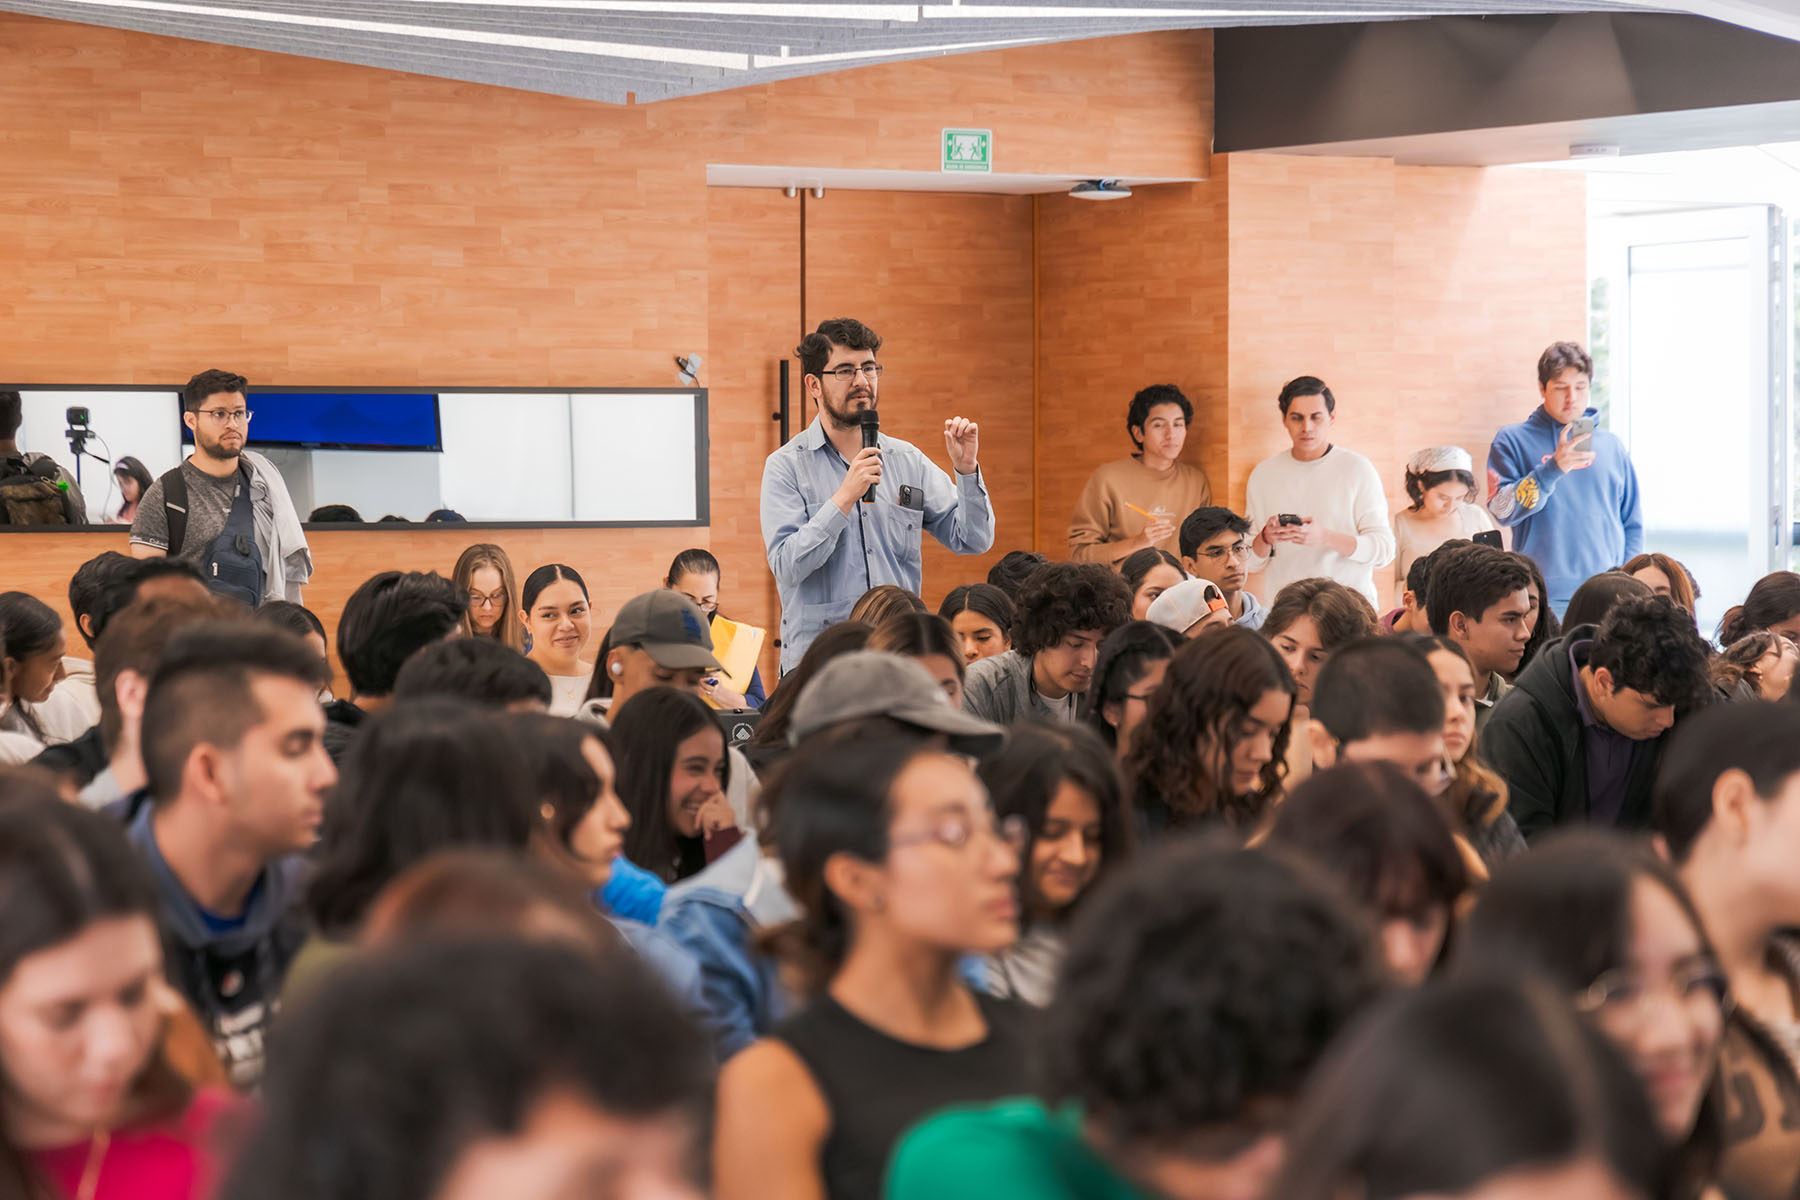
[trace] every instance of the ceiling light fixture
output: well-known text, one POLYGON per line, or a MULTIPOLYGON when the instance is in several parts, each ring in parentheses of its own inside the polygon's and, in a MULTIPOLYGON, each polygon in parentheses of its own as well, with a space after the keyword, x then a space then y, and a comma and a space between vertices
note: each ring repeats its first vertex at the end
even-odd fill
POLYGON ((1128 198, 1132 195, 1131 188, 1116 179, 1092 179, 1079 182, 1070 188, 1069 196, 1089 200, 1110 200, 1128 198))

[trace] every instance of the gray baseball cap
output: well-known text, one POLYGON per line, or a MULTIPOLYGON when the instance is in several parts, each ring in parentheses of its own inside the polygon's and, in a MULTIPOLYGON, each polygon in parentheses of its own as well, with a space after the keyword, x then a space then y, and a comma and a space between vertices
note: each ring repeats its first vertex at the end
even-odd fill
POLYGON ((947 696, 922 666, 906 658, 876 651, 855 651, 837 657, 824 666, 804 690, 794 708, 789 734, 790 744, 797 744, 812 734, 843 722, 872 717, 887 717, 927 730, 947 734, 955 750, 978 757, 996 750, 1005 738, 1004 729, 952 707, 947 696))
POLYGON ((660 589, 633 597, 619 611, 612 625, 611 642, 613 646, 635 646, 646 652, 661 667, 672 670, 698 668, 717 671, 722 668, 712 652, 713 642, 708 623, 702 611, 683 595, 670 589, 660 589))

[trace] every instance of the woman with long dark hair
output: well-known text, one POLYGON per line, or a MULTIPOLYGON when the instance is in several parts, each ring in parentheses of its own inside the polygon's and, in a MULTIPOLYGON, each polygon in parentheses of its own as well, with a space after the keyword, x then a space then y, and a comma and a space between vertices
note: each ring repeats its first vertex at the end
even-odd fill
POLYGON ((1444 742, 1452 779, 1438 798, 1454 830, 1476 855, 1484 875, 1506 859, 1524 852, 1526 843, 1507 807, 1508 791, 1505 782, 1481 760, 1476 744, 1476 704, 1473 666, 1462 646, 1448 637, 1415 634, 1411 638, 1426 656, 1443 691, 1446 711, 1444 742))
POLYGON ((1281 790, 1296 689, 1295 679, 1273 647, 1259 633, 1234 626, 1186 644, 1175 655, 1125 758, 1124 768, 1140 829, 1153 836, 1170 829, 1223 824, 1247 836, 1268 812, 1281 790))
POLYGON ((135 520, 139 503, 152 484, 153 478, 142 462, 135 457, 125 456, 118 459, 113 468, 113 473, 121 498, 120 507, 106 518, 106 524, 130 526, 135 520))
MULTIPOLYGON (((1258 632, 1273 646, 1290 672, 1295 686, 1293 725, 1300 730, 1308 729, 1314 678, 1326 659, 1341 646, 1361 638, 1376 635, 1379 619, 1363 593, 1328 578, 1310 578, 1289 583, 1276 595, 1258 632)), ((1294 739, 1286 753, 1286 781, 1290 787, 1307 778, 1313 767, 1309 738, 1294 739)))
POLYGON ((1003 653, 1010 648, 1010 633, 1015 614, 1013 602, 1006 592, 991 584, 979 583, 955 587, 944 597, 937 614, 948 621, 960 644, 966 664, 1003 653))
POLYGON ((907 613, 893 616, 876 626, 867 643, 867 649, 896 655, 917 662, 933 677, 954 708, 961 709, 966 667, 960 648, 948 622, 938 616, 927 613, 907 613))
POLYGON ((579 573, 564 564, 549 564, 532 571, 523 584, 520 596, 519 620, 530 637, 529 655, 551 679, 553 697, 550 710, 554 715, 573 716, 581 707, 594 674, 594 662, 581 657, 591 634, 592 620, 588 589, 579 573))
POLYGON ((1577 1010, 1618 1047, 1642 1079, 1663 1135, 1678 1151, 1679 1200, 1696 1200, 1715 1186, 1722 1147, 1721 1102, 1714 1090, 1729 998, 1726 983, 1697 910, 1673 870, 1651 852, 1610 831, 1584 830, 1560 834, 1497 872, 1464 927, 1458 968, 1531 971, 1557 986, 1577 1010))
POLYGON ((170 1063, 165 1038, 182 1005, 164 980, 156 888, 115 822, 61 801, 49 788, 9 779, 0 802, 0 895, 5 897, 5 921, 0 923, 0 1122, 0 1194, 25 1200, 195 1200, 211 1191, 211 1125, 230 1099, 221 1091, 195 1092, 170 1063))
POLYGON ((452 582, 469 595, 470 602, 463 625, 465 635, 492 638, 521 653, 525 652, 524 625, 513 616, 522 606, 513 566, 504 548, 492 543, 479 543, 466 547, 453 568, 452 582))
POLYGON ((1132 620, 1145 620, 1150 606, 1162 593, 1187 578, 1179 559, 1162 549, 1150 547, 1133 553, 1120 563, 1119 570, 1131 592, 1132 600, 1132 620))
POLYGON ((1111 632, 1100 645, 1091 684, 1085 698, 1086 720, 1121 761, 1128 753, 1135 730, 1142 724, 1150 700, 1163 681, 1170 660, 1184 642, 1174 631, 1147 621, 1132 621, 1111 632))
POLYGON ((16 735, 0 746, 0 762, 26 761, 52 742, 67 740, 47 730, 32 707, 46 702, 67 672, 62 660, 67 642, 63 619, 49 606, 24 591, 0 593, 0 733, 16 735), (17 746, 9 752, 5 746, 17 746))
POLYGON ((1760 579, 1750 590, 1743 603, 1728 610, 1722 620, 1719 632, 1719 643, 1728 646, 1752 633, 1767 630, 1786 636, 1791 640, 1800 641, 1800 575, 1790 571, 1776 571, 1760 579))
POLYGON ((1122 781, 1108 748, 1087 728, 1047 722, 1015 725, 1001 751, 981 764, 979 773, 999 818, 1018 817, 1026 828, 1019 877, 1021 937, 1012 947, 988 957, 988 990, 994 995, 1016 997, 1040 1008, 1049 1003, 1063 956, 1069 919, 1104 875, 1123 866, 1134 846, 1131 825, 1125 810, 1122 781))
POLYGON ((314 980, 350 949, 375 898, 396 876, 432 852, 449 847, 488 847, 525 851, 542 825, 524 757, 492 714, 459 701, 421 700, 399 705, 372 718, 348 754, 339 785, 328 801, 316 856, 318 866, 305 897, 315 931, 289 969, 287 988, 314 980))
POLYGON ((614 863, 624 851, 625 834, 632 822, 616 790, 616 771, 610 731, 592 722, 537 713, 508 713, 501 718, 502 727, 526 759, 528 781, 556 846, 567 854, 568 864, 598 895, 612 879, 614 863))
POLYGON ((803 915, 781 940, 811 996, 808 1006, 728 1062, 720 1077, 713 1176, 718 1200, 756 1200, 771 1196, 848 1200, 877 1196, 892 1148, 908 1126, 945 1105, 995 1099, 1028 1089, 1026 1041, 1019 1011, 1010 1003, 974 992, 958 971, 964 955, 996 953, 1017 939, 1018 822, 996 820, 981 783, 965 760, 917 738, 859 742, 856 746, 803 746, 786 767, 773 829, 788 886, 803 915))
POLYGON ((712 710, 694 694, 672 688, 655 687, 637 693, 612 715, 610 737, 617 767, 617 790, 631 821, 624 842, 624 858, 671 884, 692 875, 736 841, 736 820, 726 795, 730 780, 730 768, 722 730, 712 710))

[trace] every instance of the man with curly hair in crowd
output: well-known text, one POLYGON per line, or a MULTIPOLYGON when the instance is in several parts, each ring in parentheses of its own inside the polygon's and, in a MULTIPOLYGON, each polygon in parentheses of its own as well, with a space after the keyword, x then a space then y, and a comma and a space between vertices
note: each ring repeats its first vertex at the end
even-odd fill
POLYGON ((1047 1100, 1028 1099, 947 1111, 920 1126, 901 1143, 889 1169, 889 1200, 989 1200, 996 1196, 1057 1200, 1102 1197, 1265 1197, 1283 1162, 1288 1114, 1316 1060, 1338 1032, 1381 990, 1383 974, 1371 940, 1344 900, 1307 868, 1269 850, 1236 850, 1207 840, 1173 845, 1099 894, 1077 919, 1060 988, 1047 1013, 1047 1100))
POLYGON ((1640 830, 1649 824, 1653 781, 1666 736, 1683 711, 1704 704, 1709 696, 1708 653, 1689 616, 1663 598, 1650 596, 1622 601, 1601 624, 1576 627, 1544 647, 1496 706, 1479 742, 1484 758, 1508 785, 1510 811, 1528 840, 1561 824, 1590 824, 1640 830))
POLYGON ((1050 563, 1038 569, 1026 581, 1017 595, 1010 651, 973 663, 968 669, 964 692, 964 709, 976 716, 1003 726, 1032 717, 1068 722, 1077 720, 1079 702, 1091 683, 1100 641, 1131 617, 1131 592, 1117 573, 1099 564, 1050 563))

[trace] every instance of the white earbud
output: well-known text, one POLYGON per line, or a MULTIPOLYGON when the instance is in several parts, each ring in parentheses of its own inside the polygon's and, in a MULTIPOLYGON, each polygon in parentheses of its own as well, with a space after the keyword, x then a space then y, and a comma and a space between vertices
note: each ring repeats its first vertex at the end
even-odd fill
POLYGON ((616 677, 622 675, 622 666, 617 663, 612 663, 609 668, 611 674, 616 677))

